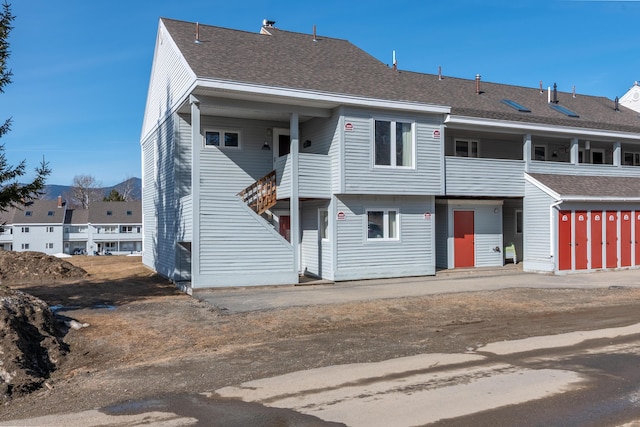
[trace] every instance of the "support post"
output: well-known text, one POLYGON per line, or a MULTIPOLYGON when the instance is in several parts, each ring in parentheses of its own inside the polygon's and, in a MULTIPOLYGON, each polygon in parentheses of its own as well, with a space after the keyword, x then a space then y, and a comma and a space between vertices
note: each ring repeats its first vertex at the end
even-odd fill
POLYGON ((200 160, 202 144, 202 137, 200 132, 201 122, 200 101, 192 95, 190 96, 191 116, 191 143, 192 153, 191 184, 192 222, 191 263, 191 287, 197 286, 200 270, 200 211, 199 207, 200 197, 200 181, 199 177, 200 173, 200 160))
POLYGON ((293 253, 293 269, 296 274, 299 274, 300 260, 299 250, 300 232, 299 205, 299 124, 299 118, 298 113, 293 112, 290 118, 290 135, 291 175, 290 220, 290 234, 293 253))
POLYGON ((570 148, 570 163, 576 166, 579 162, 579 151, 578 138, 573 138, 571 139, 570 148))
POLYGON ((528 172, 530 167, 531 162, 532 140, 531 134, 526 134, 523 138, 523 159, 525 162, 525 171, 528 172))

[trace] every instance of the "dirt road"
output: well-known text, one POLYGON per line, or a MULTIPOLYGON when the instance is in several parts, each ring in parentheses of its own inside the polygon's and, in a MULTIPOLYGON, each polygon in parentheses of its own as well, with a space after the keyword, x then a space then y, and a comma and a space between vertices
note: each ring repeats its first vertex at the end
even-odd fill
POLYGON ((60 313, 91 326, 69 332, 65 339, 71 350, 44 388, 28 396, 15 399, 0 407, 0 419, 5 420, 93 409, 128 401, 167 395, 206 393, 225 387, 300 370, 349 363, 373 362, 427 353, 459 353, 489 342, 574 331, 630 325, 640 321, 640 290, 621 288, 587 290, 539 289, 521 289, 428 296, 332 305, 300 307, 259 312, 227 314, 176 291, 172 284, 146 270, 136 257, 75 257, 70 261, 90 272, 89 278, 71 281, 13 286, 40 297, 51 305, 63 306, 60 313))

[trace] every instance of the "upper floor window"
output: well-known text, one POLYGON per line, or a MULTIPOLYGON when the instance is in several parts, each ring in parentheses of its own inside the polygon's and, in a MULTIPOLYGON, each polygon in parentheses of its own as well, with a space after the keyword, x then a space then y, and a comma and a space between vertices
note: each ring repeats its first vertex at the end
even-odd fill
POLYGON ((50 226, 49 226, 47 227, 46 228, 46 232, 50 233, 54 232, 54 227, 50 226))
POLYGON ((546 146, 542 145, 535 145, 534 148, 534 158, 532 159, 539 161, 545 161, 546 159, 546 146))
POLYGON ((230 147, 235 148, 239 148, 240 144, 240 133, 237 131, 215 130, 211 130, 209 131, 205 131, 205 146, 230 147))
POLYGON ((29 233, 30 230, 29 227, 22 227, 21 229, 22 233, 29 233))
POLYGON ((478 142, 471 140, 455 140, 455 157, 478 157, 478 142))
POLYGON ((622 163, 626 166, 640 166, 640 153, 636 152, 625 152, 624 155, 624 163, 622 163))
POLYGON ((413 123, 396 121, 375 120, 374 153, 374 166, 404 167, 414 167, 414 128, 413 123))

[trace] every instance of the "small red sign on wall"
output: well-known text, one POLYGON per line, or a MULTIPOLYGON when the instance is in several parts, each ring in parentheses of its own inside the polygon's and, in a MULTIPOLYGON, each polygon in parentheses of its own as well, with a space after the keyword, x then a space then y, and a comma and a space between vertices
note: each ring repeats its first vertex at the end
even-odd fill
POLYGON ((346 219, 346 216, 345 212, 341 211, 337 213, 337 220, 341 221, 346 219))
POLYGON ((441 134, 440 130, 437 129, 433 131, 433 138, 436 139, 440 139, 441 134))
POLYGON ((352 123, 348 122, 349 123, 345 123, 345 131, 352 131, 353 129, 354 128, 352 123))
POLYGON ((425 214, 424 212, 424 219, 427 220, 431 220, 432 215, 431 214, 430 212, 426 212, 425 214))

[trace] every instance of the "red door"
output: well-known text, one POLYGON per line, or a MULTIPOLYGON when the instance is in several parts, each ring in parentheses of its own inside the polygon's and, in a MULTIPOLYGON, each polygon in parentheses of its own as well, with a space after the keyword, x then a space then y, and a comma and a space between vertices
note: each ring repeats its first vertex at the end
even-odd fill
POLYGON ((621 211, 620 216, 620 261, 622 267, 626 267, 631 266, 631 249, 633 244, 631 234, 631 211, 621 211))
POLYGON ((591 267, 594 269, 602 268, 602 250, 604 245, 602 231, 602 211, 591 211, 591 267))
POLYGON ((454 213, 454 267, 473 267, 475 264, 475 259, 474 242, 475 238, 474 231, 474 211, 460 211, 456 210, 454 213))
POLYGON ((572 226, 571 215, 571 211, 559 211, 558 244, 558 270, 570 270, 572 267, 572 247, 571 230, 572 226))
POLYGON ((634 212, 635 220, 635 237, 634 241, 635 253, 635 265, 638 266, 640 265, 640 211, 636 211, 634 212))
POLYGON ((286 240, 290 242, 290 216, 286 215, 283 215, 279 217, 279 231, 280 235, 284 237, 286 240))
POLYGON ((606 211, 606 230, 605 239, 606 261, 606 268, 617 268, 618 264, 617 262, 618 258, 617 243, 618 215, 616 211, 606 211))
POLYGON ((587 211, 575 211, 575 270, 583 270, 588 268, 588 250, 587 227, 587 211))

